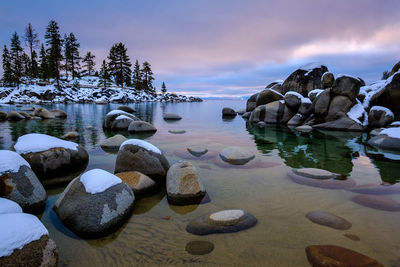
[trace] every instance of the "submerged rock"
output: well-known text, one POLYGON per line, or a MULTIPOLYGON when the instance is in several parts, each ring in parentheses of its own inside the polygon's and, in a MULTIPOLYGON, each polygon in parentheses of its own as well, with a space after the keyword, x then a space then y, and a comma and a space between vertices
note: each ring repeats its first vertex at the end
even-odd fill
POLYGON ((156 132, 157 130, 153 125, 147 122, 143 121, 133 121, 129 124, 128 131, 131 133, 149 132, 156 132))
POLYGON ((194 156, 199 157, 207 153, 208 151, 209 150, 205 147, 200 145, 194 145, 192 146, 191 146, 187 148, 188 152, 194 156))
POLYGON ((53 208, 62 223, 75 233, 83 237, 89 237, 91 238, 104 236, 117 230, 131 214, 135 198, 134 194, 129 186, 116 176, 103 170, 97 169, 93 169, 74 179, 66 188, 55 204, 53 208))
POLYGON ((138 196, 153 192, 157 189, 157 184, 150 178, 148 176, 136 171, 128 171, 130 172, 125 172, 114 174, 118 177, 124 182, 129 185, 133 192, 134 192, 135 196, 138 196))
POLYGON ((182 205, 199 204, 202 200, 206 193, 204 185, 202 183, 200 178, 197 173, 196 168, 189 162, 185 161, 181 161, 171 166, 168 171, 166 181, 166 186, 168 202, 175 205, 182 205))
POLYGON ((329 189, 342 189, 351 188, 356 185, 355 181, 349 178, 345 179, 346 180, 338 179, 341 176, 324 170, 311 168, 306 168, 304 169, 294 169, 288 172, 288 175, 291 180, 299 184, 304 185, 322 188, 329 189))
POLYGON ((67 113, 65 111, 61 110, 51 110, 50 112, 57 118, 67 118, 67 113))
POLYGON ((79 137, 79 133, 75 131, 70 131, 72 132, 69 132, 62 136, 63 139, 75 139, 79 137))
POLYGON ((352 224, 343 218, 340 217, 330 213, 321 211, 313 211, 306 214, 306 217, 314 223, 329 227, 340 230, 347 230, 351 228, 352 224))
POLYGON ((0 111, 0 121, 5 121, 7 118, 7 114, 3 112, 0 111))
POLYGON ((400 211, 400 203, 390 198, 383 196, 368 195, 360 194, 362 195, 353 196, 352 201, 360 205, 374 209, 388 211, 396 212, 400 211))
POLYGON ((315 245, 306 247, 306 252, 307 258, 310 264, 314 267, 343 267, 347 266, 356 267, 383 267, 383 265, 377 261, 369 257, 352 250, 337 246, 331 245, 315 245))
POLYGON ((118 134, 104 140, 100 145, 103 149, 119 149, 120 145, 127 140, 123 135, 118 134))
POLYGON ((396 127, 392 128, 388 128, 381 131, 380 131, 379 135, 372 138, 367 143, 371 146, 383 149, 396 151, 400 151, 400 128, 396 127))
POLYGON ((235 209, 231 210, 225 210, 205 215, 193 220, 187 225, 186 230, 190 233, 197 235, 205 235, 217 233, 231 233, 236 232, 247 229, 254 226, 257 222, 257 219, 251 214, 242 210, 235 209))
POLYGON ((304 132, 310 132, 314 129, 310 126, 308 125, 302 125, 300 126, 299 126, 295 128, 297 131, 304 132))
POLYGON ((370 110, 368 115, 368 119, 369 127, 372 128, 380 128, 388 126, 388 125, 394 121, 394 116, 392 112, 388 109, 384 107, 378 106, 373 106, 370 110))
POLYGON ((182 119, 182 117, 176 114, 172 113, 166 113, 165 115, 164 113, 163 119, 166 120, 178 120, 182 119))
POLYGON ((29 163, 16 152, 4 150, 0 150, 0 196, 16 202, 23 208, 25 212, 36 213, 43 211, 45 207, 47 197, 46 192, 42 185, 35 174, 30 167, 29 163))
POLYGON ((214 249, 214 244, 210 242, 206 241, 192 241, 188 243, 187 242, 185 249, 189 254, 194 255, 203 255, 211 253, 214 249))
POLYGON ((337 177, 338 175, 328 171, 322 169, 310 168, 302 168, 300 169, 294 169, 292 170, 293 172, 294 173, 301 176, 309 178, 323 180, 328 179, 332 179, 337 177))
POLYGON ((255 156, 252 152, 248 151, 244 148, 238 147, 228 147, 224 149, 219 154, 222 160, 231 164, 236 165, 243 165, 255 158, 255 156))
POLYGON ((53 119, 57 116, 51 112, 44 108, 39 108, 35 110, 32 114, 33 116, 40 117, 43 119, 53 119))

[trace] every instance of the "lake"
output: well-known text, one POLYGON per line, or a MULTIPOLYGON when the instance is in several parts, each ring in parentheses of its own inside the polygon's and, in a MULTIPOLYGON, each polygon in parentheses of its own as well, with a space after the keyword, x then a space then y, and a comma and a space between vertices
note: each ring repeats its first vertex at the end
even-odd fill
MULTIPOLYGON (((164 189, 155 195, 136 200, 133 215, 118 231, 101 239, 83 240, 72 233, 62 225, 52 210, 53 205, 66 185, 47 188, 48 197, 46 209, 40 217, 59 249, 59 266, 120 266, 147 265, 222 265, 269 266, 309 266, 305 253, 305 246, 323 244, 336 245, 351 249, 376 259, 386 266, 400 266, 400 213, 365 207, 351 201, 358 194, 342 189, 332 190, 294 182, 287 174, 292 168, 318 168, 341 174, 343 180, 352 180, 358 185, 376 185, 389 188, 400 181, 400 155, 376 150, 364 145, 368 137, 368 133, 328 132, 315 131, 305 134, 286 127, 268 126, 262 128, 250 125, 238 115, 232 119, 221 119, 221 109, 226 106, 236 109, 245 107, 246 101, 207 101, 200 103, 150 103, 128 104, 137 110, 136 115, 141 119, 153 124, 158 130, 154 135, 124 135, 128 137, 145 139, 162 150, 171 164, 181 160, 189 160, 195 165, 212 202, 200 205, 176 206, 168 204, 164 189), (189 221, 204 214, 224 209, 243 209, 253 214, 259 220, 255 227, 237 233, 196 236, 186 232, 185 227, 189 221), (341 231, 313 223, 304 216, 314 209, 333 213, 351 222, 352 226, 349 230, 341 231), (219 158, 218 153, 227 146, 241 146, 255 154, 256 158, 245 165, 230 165, 219 158), (205 255, 191 255, 184 249, 190 241, 208 241, 214 245, 214 251, 205 255), (210 152, 199 158, 191 156, 186 147, 197 144, 205 145, 210 152), (180 121, 168 122, 163 120, 162 113, 175 112, 184 118, 180 121), (186 130, 185 134, 171 134, 168 130, 186 130), (361 239, 355 242, 344 234, 356 235, 361 239)), ((119 106, 118 104, 99 105, 91 104, 55 104, 43 106, 49 109, 63 109, 69 114, 66 120, 21 121, 0 123, 0 149, 9 149, 20 135, 33 132, 44 133, 59 137, 72 129, 80 133, 78 142, 88 150, 90 157, 87 170, 98 168, 114 172, 116 154, 103 151, 99 145, 104 139, 116 133, 103 132, 102 123, 105 114, 119 106)), ((0 111, 6 112, 22 108, 13 106, 0 106, 0 111)), ((400 193, 385 196, 400 203, 400 193)))

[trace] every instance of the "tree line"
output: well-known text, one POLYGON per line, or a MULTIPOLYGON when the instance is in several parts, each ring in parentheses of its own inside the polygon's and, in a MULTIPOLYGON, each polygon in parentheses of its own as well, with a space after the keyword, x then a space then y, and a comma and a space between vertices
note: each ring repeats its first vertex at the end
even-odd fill
MULTIPOLYGON (((28 53, 23 49, 19 35, 16 32, 12 35, 9 48, 4 44, 2 58, 3 74, 2 81, 4 86, 20 86, 23 77, 45 81, 52 79, 60 90, 61 73, 64 72, 66 80, 95 75, 99 77, 99 86, 106 88, 110 86, 113 80, 117 86, 126 87, 133 87, 138 90, 144 90, 150 92, 155 92, 155 88, 153 85, 154 78, 150 63, 145 61, 140 65, 138 60, 136 60, 133 68, 125 45, 121 42, 114 44, 110 50, 107 59, 103 60, 99 71, 95 71, 95 55, 90 51, 86 53, 84 57, 81 57, 79 52, 80 44, 73 32, 61 36, 59 27, 57 21, 51 20, 48 25, 44 37, 44 42, 41 43, 38 35, 30 23, 26 27, 23 38, 28 53), (39 49, 39 56, 37 52, 39 49)), ((161 92, 165 93, 167 89, 164 82, 161 92)))

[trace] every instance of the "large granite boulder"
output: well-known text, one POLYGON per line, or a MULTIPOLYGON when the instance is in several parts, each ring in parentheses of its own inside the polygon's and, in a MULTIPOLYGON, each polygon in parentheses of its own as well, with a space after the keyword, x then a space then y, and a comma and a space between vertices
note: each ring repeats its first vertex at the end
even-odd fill
POLYGON ((5 267, 19 267, 32 266, 55 267, 57 266, 58 252, 55 242, 49 238, 49 234, 47 230, 37 217, 33 215, 22 213, 6 213, 0 215, 0 266, 5 267))
POLYGON ((294 72, 283 82, 282 87, 282 93, 285 94, 290 91, 294 91, 299 93, 304 96, 307 96, 310 91, 314 89, 322 87, 321 80, 323 74, 328 71, 327 67, 319 64, 312 63, 302 67, 298 69, 294 72))
POLYGON ((0 111, 0 121, 4 121, 7 120, 7 114, 3 112, 0 111))
POLYGON ((204 197, 206 193, 205 188, 201 181, 200 177, 199 177, 195 167, 189 162, 185 161, 181 161, 171 166, 167 174, 166 182, 167 198, 169 203, 176 205, 184 205, 197 204, 201 202, 204 197))
POLYGON ((156 132, 157 130, 153 125, 147 122, 143 121, 133 121, 129 124, 128 131, 128 132, 132 133, 151 132, 156 132))
POLYGON ((368 119, 369 127, 372 128, 380 128, 385 127, 392 123, 394 120, 394 114, 388 109, 384 107, 378 106, 373 106, 370 110, 368 114, 368 119))
POLYGON ((390 76, 394 75, 396 73, 400 70, 400 61, 394 65, 391 71, 390 76))
POLYGON ((353 101, 359 93, 360 91, 361 83, 359 79, 351 76, 345 75, 341 75, 336 78, 336 79, 333 85, 332 86, 332 93, 335 95, 347 96, 349 99, 353 101))
MULTIPOLYGON (((106 115, 103 122, 103 129, 110 130, 112 130, 113 124, 116 118, 123 115, 124 116, 137 121, 139 120, 136 116, 127 112, 120 110, 113 110, 106 114, 106 115)), ((126 130, 129 126, 129 123, 126 127, 126 130)), ((124 118, 123 116, 122 118, 124 118)))
POLYGON ((102 148, 106 150, 118 150, 121 144, 127 140, 127 138, 122 135, 118 134, 104 140, 100 145, 101 147, 102 148))
POLYGON ((15 111, 10 111, 7 115, 7 120, 12 121, 17 121, 25 119, 25 117, 19 113, 15 111))
POLYGON ((296 92, 290 91, 285 94, 284 99, 285 103, 291 110, 296 111, 298 110, 302 102, 303 96, 296 92))
POLYGON ((306 118, 301 114, 299 113, 295 114, 287 123, 287 125, 292 126, 297 126, 302 124, 306 118))
POLYGON ((332 87, 333 84, 335 80, 334 75, 330 72, 325 72, 322 76, 321 80, 322 88, 325 89, 332 87))
POLYGON ((158 183, 165 183, 167 172, 170 166, 167 160, 162 152, 158 148, 151 144, 145 141, 137 139, 129 139, 121 144, 117 157, 116 162, 115 169, 115 173, 130 171, 137 171, 142 173, 148 176, 158 183))
POLYGON ((249 120, 254 123, 261 121, 263 121, 270 124, 275 124, 279 123, 281 119, 285 109, 285 105, 283 100, 279 101, 275 101, 265 105, 258 106, 252 113, 249 120))
POLYGON ((53 208, 62 223, 75 233, 83 237, 100 237, 111 233, 118 229, 126 220, 130 215, 132 211, 135 198, 131 188, 118 177, 101 169, 93 169, 74 179, 66 188, 55 204, 53 208))
POLYGON ((23 208, 25 212, 34 213, 43 211, 45 206, 47 197, 46 192, 35 174, 31 169, 29 163, 16 152, 5 150, 0 150, 0 196, 16 202, 23 208))
POLYGON ((135 120, 125 115, 118 115, 114 120, 111 126, 111 130, 116 131, 124 131, 128 130, 130 124, 135 120))
POLYGON ((313 102, 314 110, 314 114, 316 118, 323 118, 327 115, 329 107, 330 99, 331 99, 330 95, 331 89, 326 89, 317 96, 313 102))
MULTIPOLYGON (((54 183, 50 180, 54 178, 64 177, 75 172, 83 170, 87 165, 89 157, 87 152, 84 148, 77 144, 72 142, 63 140, 55 137, 43 134, 32 133, 19 137, 14 147, 15 151, 23 157, 30 165, 34 172, 43 183, 54 183)), ((57 179, 53 182, 58 182, 61 180, 57 179)))
POLYGON ((400 151, 400 128, 398 127, 393 127, 385 129, 381 130, 379 134, 379 135, 372 138, 367 143, 371 146, 387 150, 400 151))
POLYGON ((52 119, 56 118, 55 114, 54 114, 46 109, 44 108, 39 108, 37 109, 31 114, 36 117, 41 117, 43 119, 52 119))
POLYGON ((120 110, 130 113, 131 113, 131 114, 136 112, 136 111, 135 109, 128 106, 120 106, 116 109, 120 110))
POLYGON ((256 104, 257 98, 259 93, 255 93, 257 94, 254 94, 247 100, 246 105, 246 112, 250 112, 254 110, 257 106, 256 104))
POLYGON ((364 130, 366 128, 361 124, 351 119, 348 116, 344 115, 336 120, 330 121, 324 123, 313 125, 313 128, 324 130, 349 131, 360 132, 364 130))
POLYGON ((222 110, 222 117, 235 117, 237 114, 235 110, 231 108, 228 107, 224 107, 222 110))
POLYGON ((284 99, 283 95, 272 89, 265 89, 258 94, 256 101, 256 107, 258 106, 267 104, 275 101, 282 100, 284 99))
POLYGON ((339 95, 338 96, 334 96, 330 102, 330 103, 327 115, 325 118, 325 121, 333 121, 338 119, 343 116, 350 110, 353 105, 353 101, 348 98, 349 97, 339 95))
POLYGON ((369 107, 376 106, 382 106, 387 108, 391 110, 394 114, 396 120, 400 119, 400 72, 397 72, 386 81, 385 86, 371 97, 370 103, 369 107))
POLYGON ((285 124, 289 122, 287 121, 290 121, 292 117, 296 114, 296 110, 291 109, 288 105, 284 105, 284 107, 283 111, 282 116, 279 121, 278 123, 285 124))

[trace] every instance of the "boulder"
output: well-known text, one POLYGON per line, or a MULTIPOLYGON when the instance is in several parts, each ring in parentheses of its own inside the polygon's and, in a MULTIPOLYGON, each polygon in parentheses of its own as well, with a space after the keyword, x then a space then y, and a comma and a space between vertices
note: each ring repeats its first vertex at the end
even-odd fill
POLYGON ((302 124, 305 118, 304 118, 302 114, 297 113, 297 114, 294 115, 287 123, 287 125, 292 126, 297 126, 302 124))
POLYGON ((274 81, 268 84, 265 88, 265 89, 272 88, 278 85, 282 85, 283 81, 284 80, 278 80, 274 81))
POLYGON ((244 108, 240 109, 239 108, 236 112, 237 114, 242 115, 245 113, 246 113, 246 109, 244 108))
POLYGON ((359 79, 351 76, 345 75, 341 75, 336 78, 336 79, 332 87, 332 93, 335 95, 347 96, 350 100, 354 101, 359 93, 360 91, 361 83, 359 79))
POLYGON ((347 230, 351 228, 352 224, 343 218, 335 215, 331 213, 320 211, 314 211, 307 213, 306 216, 309 220, 317 224, 325 226, 339 230, 347 230))
POLYGON ((311 91, 308 94, 309 99, 312 101, 314 101, 319 95, 320 94, 326 90, 320 89, 315 89, 311 91))
POLYGON ((118 177, 101 169, 93 169, 76 178, 68 185, 55 204, 53 208, 62 223, 72 231, 82 237, 96 238, 107 235, 117 230, 128 218, 132 211, 135 198, 131 188, 118 177))
POLYGON ((306 247, 306 252, 307 258, 312 267, 343 267, 347 266, 356 267, 383 267, 383 265, 377 261, 369 257, 352 250, 337 246, 331 245, 315 245, 306 247))
POLYGON ((255 123, 260 121, 264 121, 266 123, 272 124, 276 124, 280 122, 280 118, 281 119, 285 109, 285 106, 284 101, 280 100, 282 101, 277 101, 269 103, 269 104, 258 106, 252 113, 250 117, 250 121, 255 123))
POLYGON ((295 71, 283 82, 282 86, 282 90, 283 94, 285 94, 290 91, 294 91, 299 93, 304 96, 307 96, 310 91, 314 89, 322 87, 321 80, 323 74, 328 71, 327 67, 319 64, 311 63, 300 68, 295 71))
POLYGON ((143 121, 133 121, 129 124, 128 131, 131 133, 149 132, 156 132, 157 130, 153 125, 147 122, 143 121))
POLYGON ((57 118, 67 118, 67 113, 65 111, 61 110, 51 110, 50 112, 57 118))
POLYGON ((68 132, 62 136, 62 139, 68 139, 72 140, 73 139, 77 139, 79 137, 79 133, 75 131, 70 131, 72 132, 68 132))
POLYGON ((127 140, 123 135, 118 134, 104 140, 100 145, 103 149, 119 149, 120 145, 127 140))
POLYGON ((44 226, 36 216, 30 214, 20 213, 10 213, 6 214, 0 214, 0 266, 8 267, 15 266, 34 266, 57 267, 58 251, 55 242, 49 238, 47 229, 44 226))
POLYGON ((194 145, 192 146, 191 146, 187 148, 188 152, 194 156, 199 157, 207 153, 208 151, 209 150, 205 147, 201 145, 194 145))
POLYGON ((120 110, 130 113, 131 113, 131 114, 136 112, 136 110, 128 106, 120 106, 116 109, 120 110))
POLYGON ((257 106, 256 104, 257 98, 259 93, 255 93, 257 94, 254 94, 247 100, 246 105, 246 112, 250 112, 254 110, 257 106))
POLYGON ((242 117, 242 118, 247 119, 249 119, 251 115, 251 112, 247 112, 243 114, 242 117))
POLYGON ((400 128, 398 127, 391 127, 393 128, 382 129, 384 130, 380 131, 379 135, 372 138, 367 143, 371 146, 382 149, 396 151, 400 151, 400 128))
POLYGON ((224 149, 219 154, 222 160, 231 164, 236 165, 243 165, 255 158, 255 155, 251 152, 245 149, 246 148, 236 147, 228 147, 224 149))
POLYGON ((312 103, 310 99, 308 98, 303 98, 303 100, 297 112, 302 115, 306 116, 310 114, 312 111, 312 103))
POLYGON ((79 171, 85 168, 88 162, 89 157, 87 152, 84 148, 77 144, 72 142, 59 139, 55 137, 43 134, 32 133, 19 137, 14 147, 15 151, 23 157, 30 165, 32 169, 42 182, 46 182, 51 183, 51 179, 58 177, 64 177, 69 174, 79 171))
POLYGON ((348 97, 338 95, 340 96, 334 96, 330 102, 330 103, 327 115, 324 120, 327 121, 333 121, 338 119, 343 116, 350 110, 353 105, 353 101, 351 101, 348 97))
POLYGON ((197 173, 196 168, 189 162, 185 161, 181 161, 176 163, 170 167, 167 174, 166 183, 167 198, 169 203, 176 205, 184 205, 199 204, 202 200, 206 193, 205 188, 200 179, 197 173))
POLYGON ((189 254, 194 255, 205 255, 211 253, 214 249, 214 244, 208 241, 190 241, 190 242, 186 244, 185 249, 189 254))
MULTIPOLYGON (((116 118, 122 115, 123 115, 133 120, 138 121, 140 120, 134 115, 121 110, 113 110, 106 114, 106 115, 103 122, 103 129, 110 130, 111 130, 114 122, 116 118)), ((129 123, 126 128, 127 130, 129 126, 129 123)))
POLYGON ((302 168, 300 169, 292 169, 293 173, 294 173, 297 175, 305 177, 319 180, 334 179, 338 176, 337 174, 330 172, 326 170, 314 168, 302 168))
POLYGON ((176 114, 172 113, 166 113, 165 115, 164 113, 163 119, 166 120, 178 120, 182 119, 182 117, 176 114))
POLYGON ((130 187, 134 193, 135 197, 144 195, 153 192, 157 189, 157 184, 150 178, 148 176, 136 171, 128 171, 130 172, 125 172, 114 174, 118 177, 130 187))
POLYGON ((128 139, 121 145, 117 156, 115 168, 115 173, 119 173, 129 171, 137 171, 142 173, 148 176, 158 183, 165 183, 165 179, 169 168, 169 164, 163 153, 158 148, 151 144, 145 141, 137 139, 128 139))
POLYGON ((364 126, 357 122, 344 115, 344 116, 336 120, 323 123, 319 124, 313 125, 314 128, 324 130, 332 130, 345 131, 349 131, 360 132, 364 130, 364 126))
POLYGON ((284 124, 286 124, 296 113, 296 111, 291 109, 291 108, 286 105, 284 105, 284 108, 282 116, 280 120, 279 119, 279 123, 284 124))
POLYGON ((111 130, 116 131, 121 131, 128 130, 130 124, 135 121, 135 120, 125 115, 118 115, 114 120, 111 126, 111 130))
POLYGON ((272 89, 265 89, 258 94, 256 101, 256 107, 258 106, 267 104, 275 101, 282 100, 284 99, 283 95, 272 89))
POLYGON ((313 103, 314 108, 314 113, 315 117, 319 118, 323 118, 327 115, 330 101, 330 93, 331 89, 326 89, 317 96, 313 103))
POLYGON ((394 75, 394 74, 400 70, 400 60, 399 62, 395 64, 391 71, 390 76, 394 75))
POLYGON ((335 80, 334 75, 330 72, 325 72, 322 76, 321 80, 322 88, 325 89, 332 87, 333 84, 335 80))
POLYGON ((33 117, 31 115, 23 111, 20 111, 19 114, 21 115, 26 119, 30 119, 33 117))
POLYGON ((31 114, 36 117, 41 117, 43 119, 53 119, 57 116, 51 112, 44 108, 39 108, 37 109, 31 114))
POLYGON ((12 121, 17 121, 25 119, 25 117, 19 113, 15 111, 10 111, 7 115, 7 120, 12 121))
POLYGON ((301 104, 303 97, 303 96, 296 92, 290 91, 286 93, 284 99, 285 103, 291 110, 296 111, 298 110, 301 104))
POLYGON ((0 111, 0 121, 8 120, 7 119, 7 114, 3 112, 0 111))
POLYGON ((236 115, 236 110, 235 112, 232 108, 226 107, 225 106, 222 110, 222 117, 235 117, 236 115))
POLYGON ((376 106, 382 106, 387 108, 391 110, 394 114, 395 120, 398 120, 400 117, 400 72, 397 72, 387 80, 384 87, 371 97, 370 103, 369 107, 376 106))
POLYGON ((217 233, 231 233, 236 232, 250 228, 257 224, 257 219, 251 214, 245 211, 238 209, 232 209, 230 210, 223 210, 218 212, 210 213, 193 220, 187 225, 186 230, 190 233, 197 235, 205 235, 217 233))
POLYGON ((34 213, 42 212, 45 207, 47 197, 46 192, 42 185, 35 174, 31 169, 29 163, 16 152, 5 150, 0 150, 0 196, 14 201, 20 205, 25 212, 34 213))
POLYGON ((369 127, 372 128, 380 128, 385 127, 392 123, 394 120, 394 114, 388 109, 384 107, 378 106, 373 106, 370 110, 368 114, 368 119, 369 127))

